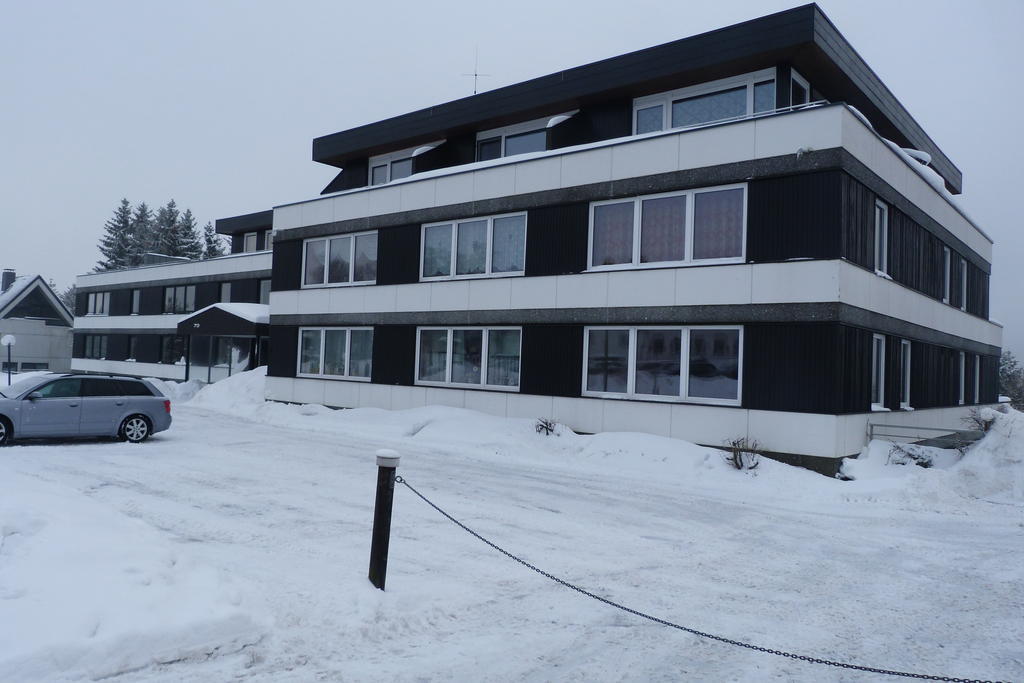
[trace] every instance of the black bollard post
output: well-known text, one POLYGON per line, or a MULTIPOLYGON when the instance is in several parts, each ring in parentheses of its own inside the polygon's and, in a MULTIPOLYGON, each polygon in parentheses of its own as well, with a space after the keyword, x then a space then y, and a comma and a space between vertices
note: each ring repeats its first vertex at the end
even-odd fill
POLYGON ((378 471, 376 495, 368 577, 372 584, 380 590, 384 590, 386 575, 395 481, 395 474, 400 458, 398 453, 388 448, 376 451, 378 471))

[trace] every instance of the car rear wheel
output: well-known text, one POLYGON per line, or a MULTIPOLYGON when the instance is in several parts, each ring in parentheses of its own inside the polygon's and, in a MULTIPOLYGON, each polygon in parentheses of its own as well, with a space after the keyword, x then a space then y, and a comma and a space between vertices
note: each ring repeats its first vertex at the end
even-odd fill
POLYGON ((12 428, 8 420, 0 415, 0 446, 6 445, 10 442, 13 432, 12 428))
POLYGON ((132 443, 139 443, 148 438, 151 432, 151 428, 148 419, 141 415, 131 415, 122 422, 119 433, 122 440, 132 443))

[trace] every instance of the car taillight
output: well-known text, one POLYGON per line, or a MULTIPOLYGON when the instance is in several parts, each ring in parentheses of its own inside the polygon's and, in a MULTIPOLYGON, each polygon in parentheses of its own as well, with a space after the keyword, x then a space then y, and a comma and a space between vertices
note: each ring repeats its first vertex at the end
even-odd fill
POLYGON ((164 407, 166 412, 169 414, 171 413, 171 401, 167 400, 166 400, 162 403, 164 403, 164 407))

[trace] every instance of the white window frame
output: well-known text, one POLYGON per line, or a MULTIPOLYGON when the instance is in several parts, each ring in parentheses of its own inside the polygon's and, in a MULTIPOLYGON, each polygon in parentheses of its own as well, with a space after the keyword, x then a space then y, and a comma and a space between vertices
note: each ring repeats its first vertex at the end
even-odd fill
POLYGON ((980 355, 975 353, 974 368, 974 399, 973 403, 977 404, 981 404, 980 397, 980 355))
MULTIPOLYGON (((167 285, 163 287, 161 292, 162 296, 161 310, 164 315, 178 315, 191 313, 195 312, 197 289, 196 285, 192 284, 179 284, 177 285, 167 285), (177 290, 179 288, 184 289, 184 305, 183 310, 179 311, 175 310, 167 311, 162 308, 166 306, 166 291, 169 289, 177 290), (188 307, 188 291, 190 287, 193 291, 192 296, 193 306, 190 311, 188 307)), ((175 293, 174 300, 177 298, 175 293)))
POLYGON ((319 288, 375 285, 377 279, 355 281, 355 249, 356 237, 370 235, 376 235, 378 240, 378 266, 379 264, 379 232, 375 230, 361 232, 336 234, 320 237, 307 238, 303 242, 302 248, 301 275, 301 289, 315 289, 319 288), (349 272, 349 280, 345 282, 328 282, 329 261, 330 259, 329 242, 332 238, 351 237, 349 261, 350 265, 349 272), (307 248, 307 243, 321 241, 325 242, 324 264, 323 268, 324 282, 319 284, 309 284, 305 283, 307 248))
POLYGON ((248 232, 243 235, 243 253, 249 253, 257 251, 258 241, 258 232, 248 232), (250 237, 252 240, 252 249, 249 248, 249 243, 250 237))
POLYGON ((264 231, 264 251, 271 251, 273 246, 274 231, 273 229, 269 229, 264 231))
POLYGON ((416 336, 414 373, 414 385, 510 392, 519 392, 522 378, 522 345, 523 335, 521 326, 423 326, 417 327, 416 336), (488 368, 489 335, 490 331, 519 331, 519 383, 514 386, 487 384, 488 368), (451 382, 452 370, 453 333, 455 330, 468 331, 482 330, 481 365, 481 383, 477 384, 451 382), (421 335, 423 331, 447 331, 447 337, 445 381, 436 381, 420 380, 419 375, 419 367, 421 344, 421 335))
POLYGON ((912 349, 910 340, 901 340, 900 345, 902 366, 901 371, 900 404, 900 408, 904 410, 911 409, 910 395, 911 387, 911 357, 912 349))
POLYGON ((583 349, 583 365, 581 381, 581 394, 585 397, 624 400, 635 400, 676 403, 689 403, 728 406, 740 406, 742 402, 743 376, 744 327, 740 325, 710 325, 688 326, 666 325, 617 326, 611 325, 584 326, 583 349), (738 331, 737 397, 733 399, 722 399, 702 397, 690 397, 689 392, 689 367, 690 335, 691 331, 716 331, 714 330, 738 331), (636 393, 635 387, 637 332, 643 330, 674 331, 682 331, 680 369, 680 394, 676 396, 657 395, 636 393), (626 329, 629 333, 627 364, 627 392, 592 391, 587 389, 588 372, 589 340, 591 331, 622 331, 626 329))
POLYGON ((232 282, 230 281, 220 282, 219 295, 219 303, 230 303, 231 299, 232 282), (227 295, 225 298, 225 294, 227 295))
POLYGON ((792 86, 790 89, 790 107, 805 106, 814 101, 809 81, 800 74, 794 69, 790 69, 791 81, 795 81, 803 87, 807 94, 807 101, 800 104, 794 104, 792 97, 792 86))
POLYGON ((878 378, 878 395, 879 401, 875 402, 875 396, 871 395, 871 409, 874 411, 885 411, 885 367, 886 345, 885 336, 880 334, 872 334, 872 349, 871 380, 872 384, 877 374, 878 378), (879 345, 875 342, 881 342, 879 345))
POLYGON ((889 214, 888 206, 885 202, 876 199, 874 206, 873 219, 875 223, 874 248, 875 274, 884 276, 888 276, 889 257, 888 250, 889 214), (878 209, 881 209, 881 222, 879 222, 878 215, 878 209), (881 255, 881 264, 877 263, 881 255))
MULTIPOLYGON (((388 153, 371 157, 368 162, 368 168, 367 185, 371 187, 375 187, 392 182, 392 172, 391 167, 393 163, 397 161, 412 160, 418 155, 414 153, 423 148, 416 147, 412 147, 388 153), (382 183, 373 184, 373 169, 380 166, 386 166, 386 180, 382 183)), ((416 173, 414 172, 404 177, 410 177, 416 173)))
POLYGON ((960 279, 960 294, 961 301, 960 306, 960 310, 966 312, 967 306, 967 277, 968 271, 966 259, 961 257, 959 261, 960 279))
POLYGON ((300 327, 298 331, 296 361, 296 377, 345 381, 372 382, 372 355, 373 341, 371 341, 371 377, 358 376, 349 374, 351 369, 351 332, 356 331, 367 331, 374 332, 374 328, 370 326, 352 327, 338 327, 329 326, 325 327, 300 327), (345 358, 345 365, 346 375, 324 374, 325 334, 327 330, 334 331, 346 331, 345 358), (305 331, 320 331, 319 360, 319 367, 321 372, 317 374, 301 372, 302 358, 302 338, 305 331))
POLYGON ((109 315, 110 292, 107 291, 103 292, 92 292, 88 294, 87 303, 87 311, 86 315, 91 316, 105 316, 109 315))
POLYGON ((421 224, 419 263, 419 278, 421 282, 509 277, 525 276, 526 244, 528 237, 528 212, 514 212, 512 213, 472 217, 421 224), (493 228, 495 219, 514 217, 522 216, 524 220, 523 225, 524 234, 523 245, 523 256, 524 270, 515 271, 491 272, 492 266, 493 228), (458 224, 480 221, 487 220, 487 238, 485 268, 485 273, 456 275, 458 224), (425 235, 428 227, 451 226, 450 261, 449 275, 424 277, 425 235))
POLYGON ((959 382, 958 405, 965 405, 965 390, 966 368, 965 362, 966 358, 965 352, 961 351, 958 352, 959 364, 959 382))
MULTIPOLYGON (((637 111, 662 103, 662 128, 659 132, 674 130, 682 130, 717 124, 738 119, 730 118, 687 126, 674 128, 671 125, 671 106, 674 101, 713 93, 724 90, 728 90, 745 85, 747 89, 746 96, 747 102, 745 118, 753 117, 754 102, 753 85, 767 81, 776 81, 777 88, 776 69, 772 67, 767 69, 660 93, 635 98, 633 102, 631 134, 637 135, 637 111)), ((773 113, 774 109, 757 114, 762 115, 773 113)), ((807 95, 810 99, 810 89, 807 95)))
POLYGON ((738 263, 745 262, 748 216, 748 192, 746 183, 699 188, 683 191, 671 192, 590 202, 588 222, 587 271, 598 271, 657 268, 738 263), (695 197, 699 194, 731 189, 743 189, 743 212, 742 221, 741 252, 740 256, 719 258, 693 259, 695 197), (685 256, 683 260, 642 263, 640 259, 642 203, 646 200, 687 195, 685 220, 686 232, 685 256), (595 207, 629 202, 633 201, 633 234, 632 263, 593 265, 593 239, 595 207))
POLYGON ((942 302, 946 304, 950 304, 951 278, 951 269, 952 257, 950 247, 943 246, 943 271, 944 281, 942 302))
POLYGON ((506 157, 506 137, 535 132, 546 132, 552 121, 560 116, 572 114, 568 112, 565 114, 545 117, 478 132, 475 139, 474 154, 474 160, 479 162, 478 155, 479 143, 492 138, 500 138, 500 158, 506 157))

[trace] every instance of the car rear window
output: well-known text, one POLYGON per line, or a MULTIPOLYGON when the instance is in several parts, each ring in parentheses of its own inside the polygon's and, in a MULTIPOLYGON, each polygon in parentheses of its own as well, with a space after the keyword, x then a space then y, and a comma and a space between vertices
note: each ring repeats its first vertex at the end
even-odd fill
POLYGON ((140 381, 122 380, 120 382, 123 391, 123 395, 130 396, 153 396, 154 394, 147 385, 140 381))
POLYGON ((120 396, 124 395, 118 381, 109 379, 103 379, 87 378, 83 380, 83 396, 88 397, 103 397, 120 396))

